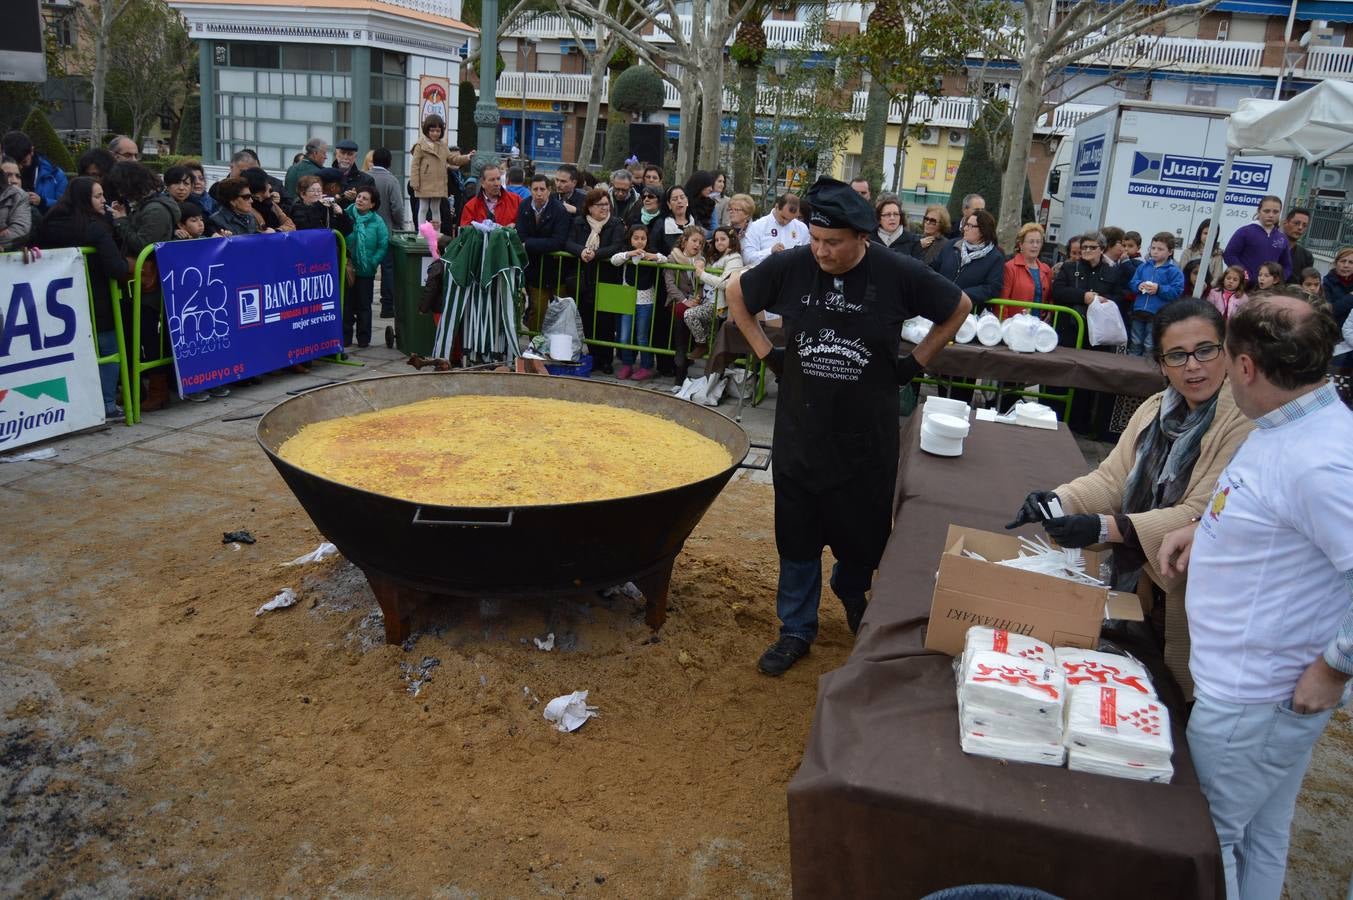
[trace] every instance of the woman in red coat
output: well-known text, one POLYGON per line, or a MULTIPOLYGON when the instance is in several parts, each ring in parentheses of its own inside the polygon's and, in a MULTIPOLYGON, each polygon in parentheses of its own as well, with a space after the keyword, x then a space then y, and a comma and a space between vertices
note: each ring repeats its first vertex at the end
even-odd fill
MULTIPOLYGON (((1044 238, 1043 227, 1036 223, 1027 223, 1018 231, 1015 255, 1005 263, 1001 298, 1028 302, 1051 303, 1052 272, 1050 267, 1039 259, 1044 238)), ((1002 307, 1001 314, 1002 319, 1018 312, 1018 308, 1002 307)))

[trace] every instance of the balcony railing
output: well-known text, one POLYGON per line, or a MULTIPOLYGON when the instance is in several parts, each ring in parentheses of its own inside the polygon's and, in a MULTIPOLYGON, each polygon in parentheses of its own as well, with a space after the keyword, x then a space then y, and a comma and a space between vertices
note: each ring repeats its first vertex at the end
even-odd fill
POLYGON ((416 12, 434 15, 450 19, 459 19, 457 14, 459 7, 450 0, 377 0, 379 5, 392 6, 416 12))
MULTIPOLYGON (((564 16, 556 13, 536 16, 518 24, 508 32, 506 36, 542 39, 572 39, 574 34, 564 16)), ((593 26, 591 22, 578 17, 573 17, 573 26, 577 34, 585 38, 592 36, 593 26)))
POLYGON ((1305 61, 1304 70, 1306 75, 1318 77, 1346 79, 1353 78, 1353 47, 1313 47, 1308 51, 1305 61))
MULTIPOLYGON (((969 128, 978 113, 978 103, 973 98, 957 97, 919 98, 912 108, 910 123, 933 125, 939 127, 969 128)), ((856 91, 852 98, 851 118, 862 120, 865 116, 868 103, 868 92, 856 91)), ((888 120, 892 124, 901 124, 903 110, 901 101, 895 99, 890 106, 888 120)))
MULTIPOLYGON (((591 88, 591 77, 585 74, 525 73, 526 98, 540 100, 553 100, 586 104, 589 99, 591 88)), ((499 74, 496 86, 496 92, 499 98, 522 99, 523 73, 519 71, 505 71, 499 74)), ((680 94, 672 84, 664 82, 664 108, 680 108, 680 94)), ((600 102, 607 103, 609 84, 603 80, 600 102)))

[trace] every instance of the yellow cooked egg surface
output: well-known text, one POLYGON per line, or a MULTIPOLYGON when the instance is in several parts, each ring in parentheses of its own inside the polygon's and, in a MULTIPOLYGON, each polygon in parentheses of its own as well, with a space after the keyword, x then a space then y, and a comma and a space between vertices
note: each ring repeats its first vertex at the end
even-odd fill
POLYGON ((307 472, 362 489, 420 503, 453 506, 491 507, 573 503, 655 492, 702 480, 726 469, 732 461, 724 446, 698 433, 657 416, 609 406, 543 398, 465 395, 433 399, 310 424, 280 445, 279 456, 307 472))

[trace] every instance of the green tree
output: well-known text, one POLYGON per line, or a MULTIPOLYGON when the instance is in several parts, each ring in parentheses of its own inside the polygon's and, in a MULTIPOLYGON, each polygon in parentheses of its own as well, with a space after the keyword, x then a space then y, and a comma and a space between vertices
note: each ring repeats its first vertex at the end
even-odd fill
POLYGON ((617 77, 611 88, 609 105, 622 112, 638 116, 645 116, 662 107, 664 102, 664 91, 662 79, 653 68, 645 65, 636 65, 626 69, 617 77))
POLYGON ((20 130, 29 136, 38 152, 49 159, 57 167, 67 172, 73 172, 76 165, 68 150, 57 135, 45 113, 40 107, 34 107, 24 121, 20 130))
POLYGON ((962 3, 952 3, 947 0, 881 0, 876 5, 863 32, 842 41, 838 49, 852 74, 867 74, 870 79, 862 138, 861 175, 868 179, 874 192, 881 192, 888 117, 894 101, 900 105, 903 116, 892 190, 898 188, 906 143, 926 126, 924 121, 911 122, 916 102, 923 97, 939 95, 942 76, 961 69, 965 56, 985 50, 986 36, 995 32, 1004 21, 1008 8, 1007 0, 966 0, 962 3))
MULTIPOLYGON (((1069 68, 1094 62, 1096 58, 1115 49, 1126 39, 1134 39, 1138 47, 1150 45, 1141 41, 1159 27, 1179 27, 1192 23, 1216 6, 1218 0, 1205 0, 1179 5, 1141 2, 1137 0, 1023 0, 1018 6, 1019 31, 1005 55, 1015 59, 1018 76, 1014 91, 1010 143, 1011 151, 1005 163, 1002 190, 1006 212, 999 218, 998 230, 1005 242, 1012 240, 1020 224, 1013 208, 1022 182, 1027 182, 1028 158, 1036 121, 1048 110, 1044 103, 1049 91, 1069 68)), ((1078 93, 1058 97, 1058 102, 1068 102, 1078 93)), ((1117 76, 1113 70, 1106 79, 1117 76)))
MULTIPOLYGON (((953 182, 947 207, 952 221, 957 222, 961 214, 963 197, 973 193, 980 194, 986 202, 986 210, 999 220, 1001 216, 1002 194, 1002 176, 1010 150, 1010 131, 1006 105, 996 100, 988 100, 969 134, 960 165, 953 182)), ((1018 216, 1021 222, 1034 221, 1034 211, 1027 176, 1018 216)))
POLYGON ((830 171, 834 159, 843 149, 854 126, 849 116, 853 96, 843 85, 832 46, 822 40, 822 13, 810 20, 801 46, 784 51, 784 73, 765 89, 763 102, 771 111, 771 121, 766 133, 766 164, 763 174, 762 195, 767 198, 776 193, 779 173, 787 168, 807 169, 811 179, 816 173, 830 171), (812 49, 823 45, 827 47, 825 53, 812 49))
POLYGON ((193 91, 185 101, 177 138, 173 145, 175 151, 191 157, 200 156, 202 152, 201 141, 201 92, 193 91))
POLYGON ((163 0, 131 0, 113 25, 108 51, 107 101, 125 108, 129 122, 128 135, 139 144, 154 119, 164 113, 174 123, 181 119, 183 104, 196 74, 196 51, 182 16, 163 0))

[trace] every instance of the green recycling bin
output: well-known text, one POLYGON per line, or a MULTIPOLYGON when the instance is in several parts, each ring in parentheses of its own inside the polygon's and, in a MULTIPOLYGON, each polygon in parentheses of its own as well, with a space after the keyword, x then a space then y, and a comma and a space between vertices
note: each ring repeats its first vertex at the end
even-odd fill
POLYGON ((394 255, 395 269, 394 327, 387 327, 386 346, 394 346, 404 353, 431 356, 436 328, 432 314, 420 314, 419 309, 428 266, 432 261, 427 242, 422 236, 414 232, 395 232, 390 240, 394 255))

